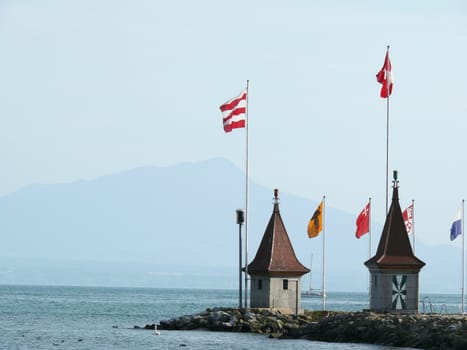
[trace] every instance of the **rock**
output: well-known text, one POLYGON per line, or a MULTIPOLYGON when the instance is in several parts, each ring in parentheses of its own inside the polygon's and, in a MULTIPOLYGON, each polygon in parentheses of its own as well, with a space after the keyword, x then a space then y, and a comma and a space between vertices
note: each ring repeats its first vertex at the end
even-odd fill
MULTIPOLYGON (((160 322, 159 329, 172 330, 205 329, 215 331, 251 332, 255 333, 266 334, 274 338, 301 338, 320 341, 365 343, 391 346, 410 347, 428 349, 467 349, 467 326, 466 317, 453 315, 406 315, 378 314, 371 312, 341 312, 305 311, 303 315, 287 315, 280 312, 263 309, 251 309, 213 308, 195 315, 185 316, 160 322)), ((148 329, 154 329, 152 324, 148 329)))
POLYGON ((244 319, 248 321, 256 317, 255 314, 254 314, 250 312, 245 312, 243 316, 244 316, 244 319))

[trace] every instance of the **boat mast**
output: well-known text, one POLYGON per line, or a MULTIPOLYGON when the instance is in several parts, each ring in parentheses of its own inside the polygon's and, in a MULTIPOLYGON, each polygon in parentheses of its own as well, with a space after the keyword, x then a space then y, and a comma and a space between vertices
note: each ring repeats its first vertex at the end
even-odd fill
POLYGON ((310 283, 309 290, 311 293, 312 289, 312 274, 313 270, 312 266, 313 260, 313 253, 311 254, 310 269, 310 283))

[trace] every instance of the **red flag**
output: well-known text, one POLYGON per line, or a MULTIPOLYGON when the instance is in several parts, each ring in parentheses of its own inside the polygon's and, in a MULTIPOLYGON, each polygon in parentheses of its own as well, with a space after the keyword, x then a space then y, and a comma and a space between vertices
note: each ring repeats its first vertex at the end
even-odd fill
POLYGON ((365 234, 369 232, 369 227, 370 207, 370 202, 369 202, 360 213, 357 218, 356 221, 356 226, 357 226, 355 235, 356 235, 357 240, 358 239, 365 234))
POLYGON ((384 64, 380 71, 376 74, 377 82, 378 82, 382 84, 381 90, 380 94, 381 98, 388 98, 389 95, 391 95, 393 86, 392 72, 392 68, 391 63, 389 57, 389 49, 386 53, 384 64))
POLYGON ((230 132, 236 128, 245 128, 246 120, 246 106, 247 92, 245 89, 240 95, 228 101, 219 107, 223 115, 223 124, 225 132, 230 132))
POLYGON ((413 204, 412 204, 404 210, 402 214, 406 228, 408 234, 410 234, 412 232, 413 226, 413 218, 414 214, 413 209, 413 204))

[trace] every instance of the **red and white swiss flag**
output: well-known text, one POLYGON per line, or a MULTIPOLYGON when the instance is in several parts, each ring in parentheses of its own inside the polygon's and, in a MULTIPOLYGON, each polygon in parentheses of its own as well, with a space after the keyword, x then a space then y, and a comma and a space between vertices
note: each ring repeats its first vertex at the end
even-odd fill
POLYGON ((358 216, 356 220, 356 232, 355 234, 357 239, 358 239, 365 234, 369 232, 370 218, 370 202, 368 202, 368 203, 363 209, 358 216))
POLYGON ((393 81, 392 66, 389 57, 389 50, 387 50, 384 63, 383 66, 376 76, 378 82, 382 85, 380 93, 380 97, 383 98, 387 98, 391 95, 393 87, 393 81))
POLYGON ((223 124, 225 132, 230 132, 234 129, 239 128, 245 128, 246 122, 246 110, 247 94, 247 90, 244 90, 236 97, 228 101, 220 106, 220 109, 223 115, 223 124))

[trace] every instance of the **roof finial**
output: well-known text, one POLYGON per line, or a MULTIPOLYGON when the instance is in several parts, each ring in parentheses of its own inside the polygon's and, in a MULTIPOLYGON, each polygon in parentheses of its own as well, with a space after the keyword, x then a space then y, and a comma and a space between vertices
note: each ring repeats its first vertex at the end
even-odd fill
POLYGON ((279 191, 276 187, 274 190, 274 204, 278 204, 279 203, 278 192, 279 191))
POLYGON ((397 170, 393 170, 393 188, 398 188, 398 182, 399 184, 398 177, 398 172, 397 170))

